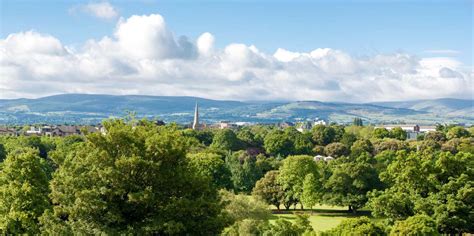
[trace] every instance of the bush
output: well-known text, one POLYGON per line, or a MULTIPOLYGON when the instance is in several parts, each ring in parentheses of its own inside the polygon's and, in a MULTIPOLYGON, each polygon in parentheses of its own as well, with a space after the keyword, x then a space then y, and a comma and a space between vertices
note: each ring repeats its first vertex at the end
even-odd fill
POLYGON ((335 228, 331 230, 324 232, 323 235, 386 235, 384 226, 377 224, 373 222, 367 217, 362 217, 358 218, 348 219, 343 221, 335 228))
POLYGON ((416 235, 440 235, 437 231, 436 224, 434 220, 428 216, 424 215, 414 215, 416 216, 409 217, 405 220, 396 222, 389 235, 401 235, 405 236, 416 235))

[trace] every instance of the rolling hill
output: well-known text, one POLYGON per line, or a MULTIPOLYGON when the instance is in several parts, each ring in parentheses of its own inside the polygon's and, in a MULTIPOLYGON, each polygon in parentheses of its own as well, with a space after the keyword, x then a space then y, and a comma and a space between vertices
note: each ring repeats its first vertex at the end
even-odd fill
POLYGON ((312 101, 274 102, 250 102, 215 100, 194 97, 174 96, 152 96, 130 95, 121 96, 111 95, 71 94, 64 94, 34 99, 8 99, 0 100, 0 124, 17 124, 48 123, 55 124, 70 123, 93 124, 110 117, 122 117, 133 111, 137 117, 158 118, 167 122, 190 123, 192 119, 195 103, 199 103, 201 118, 204 122, 212 123, 224 120, 263 123, 270 123, 282 121, 291 121, 319 119, 335 122, 346 123, 351 122, 354 117, 362 117, 366 122, 375 123, 387 123, 400 122, 425 124, 444 123, 474 123, 472 100, 449 99, 425 100, 401 102, 388 102, 365 104, 339 103, 312 101))

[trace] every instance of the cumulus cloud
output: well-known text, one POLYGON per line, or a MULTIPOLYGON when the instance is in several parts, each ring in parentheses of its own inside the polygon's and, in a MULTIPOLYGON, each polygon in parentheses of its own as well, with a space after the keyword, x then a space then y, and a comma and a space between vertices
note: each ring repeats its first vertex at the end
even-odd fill
POLYGON ((98 18, 104 19, 108 20, 117 18, 119 14, 118 13, 115 7, 108 2, 99 2, 97 3, 91 3, 77 7, 72 8, 71 11, 73 12, 78 11, 78 10, 89 14, 98 18))
POLYGON ((281 48, 270 54, 260 51, 257 46, 234 43, 221 48, 215 48, 215 37, 209 32, 204 33, 194 40, 174 35, 161 15, 153 14, 120 19, 117 24, 114 33, 99 40, 89 40, 77 49, 62 44, 60 40, 48 34, 30 31, 11 34, 0 41, 0 98, 36 97, 61 93, 88 93, 198 96, 217 99, 258 100, 314 100, 362 102, 447 97, 470 98, 473 92, 472 68, 450 57, 424 58, 402 53, 382 54, 366 57, 356 57, 340 50, 329 48, 319 48, 306 52, 296 52, 281 48))

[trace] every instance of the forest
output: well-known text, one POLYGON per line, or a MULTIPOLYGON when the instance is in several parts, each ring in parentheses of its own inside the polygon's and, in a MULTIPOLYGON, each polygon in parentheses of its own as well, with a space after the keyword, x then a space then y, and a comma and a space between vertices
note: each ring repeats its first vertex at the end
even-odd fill
POLYGON ((474 174, 474 127, 467 128, 453 125, 437 125, 437 131, 429 132, 415 140, 406 140, 408 134, 400 128, 389 129, 369 127, 355 121, 353 125, 318 125, 306 132, 299 132, 294 127, 280 128, 274 125, 255 125, 231 129, 210 129, 192 130, 173 124, 159 125, 152 120, 128 118, 110 119, 103 122, 106 132, 64 137, 0 137, 0 234, 87 235, 117 235, 121 234, 146 235, 427 235, 474 233, 474 174), (312 227, 309 220, 314 208, 320 205, 343 207, 349 217, 333 228, 325 230, 312 227), (274 217, 292 213, 294 220, 274 217))

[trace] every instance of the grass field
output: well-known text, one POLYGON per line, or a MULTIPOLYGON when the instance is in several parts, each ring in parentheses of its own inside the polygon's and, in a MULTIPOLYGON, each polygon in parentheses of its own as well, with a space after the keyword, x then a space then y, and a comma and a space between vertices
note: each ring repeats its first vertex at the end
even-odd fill
POLYGON ((348 213, 347 208, 323 205, 319 205, 314 207, 313 206, 313 210, 307 209, 301 210, 299 209, 286 211, 284 210, 276 211, 276 207, 272 209, 274 213, 270 221, 272 223, 281 218, 291 221, 295 220, 296 216, 295 214, 300 214, 302 213, 310 215, 309 219, 314 230, 318 232, 326 231, 335 227, 342 221, 349 218, 364 216, 370 216, 370 212, 361 210, 356 214, 348 213))

